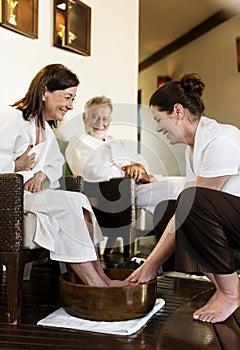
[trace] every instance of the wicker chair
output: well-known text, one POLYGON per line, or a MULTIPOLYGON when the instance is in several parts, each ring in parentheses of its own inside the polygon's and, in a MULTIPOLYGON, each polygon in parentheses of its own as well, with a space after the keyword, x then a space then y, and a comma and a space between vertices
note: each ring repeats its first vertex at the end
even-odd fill
MULTIPOLYGON (((15 325, 19 323, 21 318, 22 288, 23 275, 25 264, 34 261, 44 254, 48 257, 48 251, 42 248, 28 249, 24 248, 24 224, 23 201, 23 177, 18 174, 0 174, 0 243, 0 265, 4 265, 6 268, 8 302, 8 320, 9 324, 15 325)), ((61 179, 61 188, 74 191, 82 192, 83 188, 82 177, 74 177, 65 177, 61 179)))
POLYGON ((108 237, 107 246, 105 249, 104 254, 108 254, 111 250, 117 237, 122 237, 124 245, 124 256, 127 257, 134 255, 135 228, 136 218, 135 191, 135 181, 136 180, 124 177, 114 178, 108 181, 95 183, 84 181, 84 193, 88 198, 93 208, 96 217, 103 233, 103 235, 108 237))

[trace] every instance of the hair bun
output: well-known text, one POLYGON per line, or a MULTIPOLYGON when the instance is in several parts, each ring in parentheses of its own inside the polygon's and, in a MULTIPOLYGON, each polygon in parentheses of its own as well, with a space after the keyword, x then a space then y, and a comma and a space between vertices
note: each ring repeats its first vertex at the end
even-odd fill
POLYGON ((195 73, 188 73, 190 74, 185 74, 180 80, 180 84, 187 94, 192 95, 198 95, 201 97, 205 86, 200 77, 195 73))

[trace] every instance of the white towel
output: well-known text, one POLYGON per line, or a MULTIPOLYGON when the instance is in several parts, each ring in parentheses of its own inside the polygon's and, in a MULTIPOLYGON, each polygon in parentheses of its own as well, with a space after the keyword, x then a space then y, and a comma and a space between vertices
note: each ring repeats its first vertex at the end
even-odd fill
POLYGON ((80 318, 74 317, 70 315, 62 308, 57 310, 42 320, 38 321, 37 325, 42 326, 58 327, 63 328, 68 328, 78 330, 119 335, 130 335, 136 332, 143 327, 152 316, 165 305, 165 301, 160 298, 156 300, 156 303, 152 310, 146 315, 140 318, 122 321, 93 321, 80 318))

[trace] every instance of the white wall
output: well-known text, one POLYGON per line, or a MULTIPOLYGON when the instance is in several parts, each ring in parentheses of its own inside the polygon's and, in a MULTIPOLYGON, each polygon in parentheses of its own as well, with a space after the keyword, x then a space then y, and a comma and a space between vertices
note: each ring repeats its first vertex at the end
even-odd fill
MULTIPOLYGON (((236 37, 240 35, 240 16, 236 16, 216 27, 209 32, 175 52, 148 68, 142 71, 139 75, 139 87, 142 91, 142 104, 148 107, 148 102, 150 97, 157 87, 157 75, 169 75, 174 79, 188 72, 197 72, 203 79, 206 86, 203 97, 206 106, 205 111, 206 115, 219 121, 220 122, 233 124, 240 127, 240 74, 237 69, 236 37)), ((162 136, 156 136, 157 141, 155 142, 149 132, 143 132, 142 139, 143 144, 151 144, 153 149, 157 150, 158 156, 160 158, 167 154, 161 146, 162 136)), ((143 119, 143 127, 148 130, 154 130, 156 126, 151 117, 148 116, 143 119)), ((183 159, 180 147, 176 147, 178 154, 178 159, 183 159)), ((169 173, 174 173, 177 168, 176 164, 174 169, 170 166, 169 173)))
MULTIPOLYGON (((0 69, 1 83, 1 104, 10 104, 24 96, 31 80, 40 68, 50 63, 64 63, 78 75, 80 82, 74 110, 68 113, 58 132, 59 137, 69 139, 74 133, 83 132, 81 116, 83 105, 89 98, 99 94, 104 94, 110 97, 115 104, 135 105, 137 101, 138 67, 138 0, 122 0, 118 2, 110 0, 83 0, 86 4, 92 8, 91 56, 84 56, 57 48, 53 46, 53 0, 39 0, 39 39, 30 39, 0 26, 0 39, 1 61, 0 69)), ((117 128, 116 133, 125 135, 125 128, 121 129, 121 125, 125 123, 124 115, 118 114, 116 117, 120 127, 117 128)), ((137 114, 132 112, 126 120, 136 125, 137 114)), ((134 129, 128 136, 136 140, 138 134, 134 129)))

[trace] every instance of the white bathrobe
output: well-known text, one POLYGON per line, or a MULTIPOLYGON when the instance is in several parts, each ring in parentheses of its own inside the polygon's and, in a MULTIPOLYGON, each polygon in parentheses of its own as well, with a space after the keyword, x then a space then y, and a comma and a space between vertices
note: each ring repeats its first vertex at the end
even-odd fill
POLYGON ((73 174, 80 174, 86 181, 95 182, 107 181, 112 178, 124 176, 125 172, 122 170, 122 166, 137 163, 142 164, 148 172, 148 164, 143 156, 135 152, 131 151, 132 146, 132 142, 128 140, 117 140, 110 136, 106 137, 105 141, 92 136, 88 134, 85 134, 80 137, 74 136, 70 141, 66 150, 66 159, 73 174))
MULTIPOLYGON (((137 163, 142 164, 149 173, 149 168, 147 160, 142 155, 132 151, 132 141, 126 140, 118 140, 108 136, 104 141, 85 133, 82 137, 75 136, 70 140, 66 150, 65 156, 70 168, 74 175, 81 175, 86 181, 95 182, 106 181, 112 178, 124 176, 124 172, 121 168, 122 166, 137 163)), ((144 208, 153 213, 156 205, 161 201, 169 199, 176 199, 183 188, 185 183, 185 177, 177 176, 164 176, 153 174, 157 182, 145 184, 136 185, 136 203, 138 208, 144 208)))
POLYGON ((37 220, 36 230, 34 238, 35 243, 49 250, 51 259, 66 262, 83 262, 96 260, 95 245, 103 238, 88 200, 86 196, 80 193, 56 190, 59 185, 58 179, 62 176, 62 167, 64 162, 64 158, 61 154, 54 134, 48 123, 45 123, 45 128, 40 135, 40 141, 36 146, 36 128, 35 121, 25 121, 22 116, 22 112, 10 107, 0 111, 0 173, 13 173, 15 168, 15 164, 14 160, 24 153, 29 145, 34 145, 31 151, 36 153, 35 163, 32 170, 19 172, 24 178, 24 183, 34 176, 33 175, 41 170, 48 178, 43 182, 43 189, 38 193, 32 193, 28 191, 24 191, 24 211, 35 213, 37 220), (82 207, 91 213, 93 224, 93 242, 85 222, 82 207))

